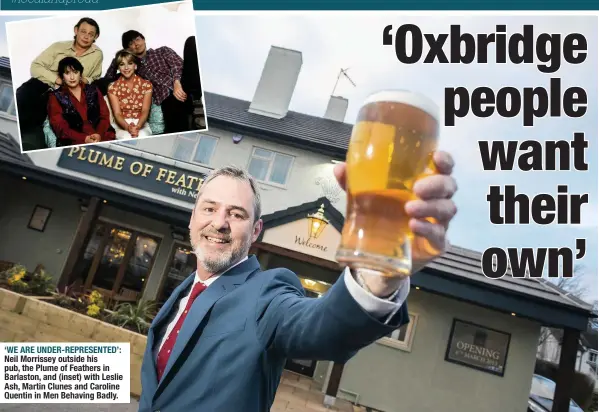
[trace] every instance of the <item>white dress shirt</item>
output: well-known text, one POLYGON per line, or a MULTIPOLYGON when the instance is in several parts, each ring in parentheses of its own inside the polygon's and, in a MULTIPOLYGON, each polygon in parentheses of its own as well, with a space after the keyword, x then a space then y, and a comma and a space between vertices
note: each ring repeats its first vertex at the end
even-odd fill
MULTIPOLYGON (((385 323, 387 323, 396 313, 405 301, 410 291, 410 277, 405 277, 401 282, 398 291, 393 295, 391 299, 382 299, 375 296, 359 285, 351 274, 349 268, 346 267, 343 274, 345 284, 349 292, 359 305, 366 311, 375 317, 380 318, 387 316, 385 323)), ((179 318, 182 314, 187 304, 189 294, 181 299, 178 304, 178 308, 175 316, 171 318, 166 329, 160 338, 160 344, 154 349, 154 357, 156 358, 160 349, 175 326, 179 318)), ((213 276, 202 282, 208 287, 221 276, 222 273, 213 276)), ((247 256, 227 270, 229 270, 245 261, 249 258, 247 256)), ((192 287, 201 280, 196 275, 192 287)))

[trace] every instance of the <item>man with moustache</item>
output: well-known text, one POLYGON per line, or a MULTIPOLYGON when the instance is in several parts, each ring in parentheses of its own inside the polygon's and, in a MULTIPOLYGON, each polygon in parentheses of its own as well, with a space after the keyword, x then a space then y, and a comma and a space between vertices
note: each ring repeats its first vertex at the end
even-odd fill
POLYGON ((58 64, 64 57, 75 57, 80 61, 84 68, 82 75, 82 83, 89 84, 100 78, 102 72, 103 52, 95 43, 100 34, 99 24, 88 16, 80 19, 74 27, 74 39, 56 42, 51 45, 35 58, 31 65, 31 79, 21 85, 16 91, 17 108, 22 139, 23 150, 45 148, 44 137, 42 129, 42 125, 47 115, 46 108, 50 91, 60 87, 63 81, 58 74, 58 64))
MULTIPOLYGON (((238 412, 265 412, 271 409, 286 358, 325 360, 345 362, 359 350, 409 322, 406 300, 410 286, 410 278, 361 277, 347 268, 327 293, 318 299, 306 297, 298 277, 285 267, 262 271, 255 256, 248 256, 249 249, 262 230, 260 193, 254 179, 241 169, 229 167, 213 171, 200 188, 189 224, 191 244, 197 257, 197 270, 176 288, 154 319, 147 335, 147 344, 141 370, 142 391, 139 406, 139 412, 238 412)), ((446 249, 446 230, 457 209, 451 199, 458 187, 452 177, 453 159, 447 153, 439 152, 434 155, 437 174, 421 178, 413 188, 418 199, 405 205, 415 237, 413 244, 414 271, 418 270, 446 249)), ((345 190, 346 166, 338 163, 333 171, 341 187, 345 190)))

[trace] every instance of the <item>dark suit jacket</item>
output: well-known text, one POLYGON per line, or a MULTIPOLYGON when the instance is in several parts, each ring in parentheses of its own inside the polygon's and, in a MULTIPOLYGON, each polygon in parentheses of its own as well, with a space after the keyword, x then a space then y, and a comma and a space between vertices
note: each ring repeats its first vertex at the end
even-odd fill
POLYGON ((255 256, 250 256, 247 260, 222 275, 203 292, 194 303, 182 327, 162 378, 158 383, 153 349, 157 342, 157 331, 165 328, 171 311, 176 311, 177 301, 189 292, 195 273, 188 277, 173 293, 158 313, 150 328, 141 372, 142 390, 139 412, 268 412, 274 399, 286 358, 347 361, 361 348, 386 335, 409 321, 406 303, 402 307, 388 324, 374 318, 363 310, 348 292, 342 276, 322 298, 307 298, 298 278, 293 272, 282 268, 262 271, 255 256))

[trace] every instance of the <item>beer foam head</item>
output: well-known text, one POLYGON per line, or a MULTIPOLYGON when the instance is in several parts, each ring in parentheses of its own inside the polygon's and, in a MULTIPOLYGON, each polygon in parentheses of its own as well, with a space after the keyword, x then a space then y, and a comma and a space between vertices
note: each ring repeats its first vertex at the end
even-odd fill
POLYGON ((421 94, 420 94, 406 90, 385 90, 374 93, 368 96, 363 104, 364 106, 371 103, 394 102, 409 105, 418 108, 432 116, 437 122, 440 122, 440 111, 438 106, 432 100, 421 94))

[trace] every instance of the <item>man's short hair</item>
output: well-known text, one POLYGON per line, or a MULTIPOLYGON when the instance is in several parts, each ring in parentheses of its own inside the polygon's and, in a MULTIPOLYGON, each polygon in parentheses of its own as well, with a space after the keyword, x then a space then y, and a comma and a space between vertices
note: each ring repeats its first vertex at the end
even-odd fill
POLYGON ((252 176, 244 170, 235 166, 226 166, 212 171, 202 184, 198 192, 194 209, 194 211, 202 193, 204 187, 211 181, 217 177, 221 176, 225 176, 246 182, 249 184, 253 192, 254 202, 253 200, 254 212, 254 223, 258 221, 261 216, 261 199, 258 185, 252 176))
POLYGON ((58 76, 62 79, 68 68, 69 69, 79 72, 82 77, 84 68, 80 61, 74 57, 69 56, 65 57, 59 61, 57 72, 58 72, 58 76))
POLYGON ((130 30, 123 33, 122 38, 122 45, 123 49, 127 49, 131 43, 132 42, 139 37, 140 37, 145 40, 145 38, 142 33, 139 32, 135 30, 130 30))
POLYGON ((78 30, 81 24, 86 23, 95 27, 96 31, 96 36, 99 37, 100 33, 100 28, 98 24, 94 19, 87 17, 82 17, 75 26, 78 30))

